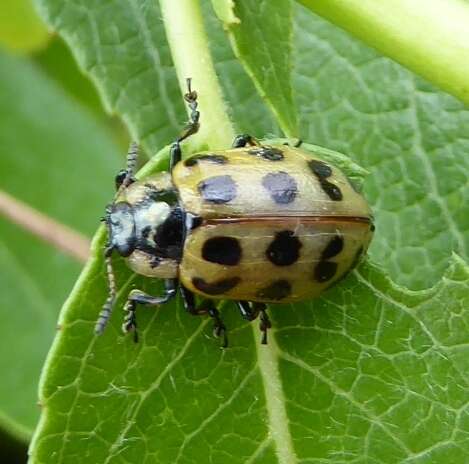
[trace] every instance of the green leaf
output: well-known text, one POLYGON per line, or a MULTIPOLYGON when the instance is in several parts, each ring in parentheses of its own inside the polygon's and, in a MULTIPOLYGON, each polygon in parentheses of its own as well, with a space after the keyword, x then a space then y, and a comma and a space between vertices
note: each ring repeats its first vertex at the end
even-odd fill
MULTIPOLYGON (((101 254, 105 239, 101 229, 95 239, 91 259, 65 305, 60 321, 62 330, 55 341, 43 373, 41 395, 44 413, 31 448, 31 464, 72 462, 178 462, 276 463, 363 462, 382 463, 467 462, 467 344, 469 269, 459 257, 453 257, 444 278, 439 279, 451 252, 446 228, 433 229, 438 219, 426 203, 438 196, 428 196, 424 175, 419 171, 426 158, 411 159, 415 139, 409 124, 418 120, 439 129, 430 134, 441 143, 456 134, 451 150, 463 140, 464 119, 462 109, 440 94, 431 108, 408 115, 402 105, 410 94, 415 98, 414 82, 406 73, 299 8, 294 9, 294 87, 304 139, 349 153, 371 172, 365 187, 378 216, 378 244, 384 263, 393 266, 397 256, 414 265, 410 274, 394 272, 401 280, 422 286, 437 282, 430 290, 411 292, 390 282, 382 271, 367 263, 319 300, 296 305, 278 306, 271 310, 274 326, 268 347, 260 345, 257 325, 244 323, 231 303, 224 304, 223 317, 230 330, 231 348, 222 352, 211 335, 211 321, 186 315, 178 301, 157 309, 139 309, 140 344, 120 335, 121 309, 128 291, 135 286, 156 295, 162 290, 159 282, 132 275, 120 261, 116 265, 120 299, 107 332, 100 338, 92 334, 94 323, 107 294, 101 254), (396 246, 392 241, 394 229, 384 222, 390 209, 407 233, 396 246), (463 121, 460 127, 445 128, 434 112, 455 110, 455 120, 463 121), (429 261, 409 259, 406 244, 411 242, 429 261), (420 242, 429 229, 438 239, 424 248, 420 242), (417 189, 421 218, 408 208, 416 202, 417 189)), ((152 55, 166 51, 161 24, 157 40, 144 41, 158 16, 157 6, 144 1, 89 3, 77 10, 75 3, 56 0, 40 0, 45 12, 80 56, 106 56, 103 74, 90 69, 103 94, 111 92, 114 77, 123 89, 129 87, 119 64, 131 62, 134 50, 110 32, 127 28, 120 15, 129 17, 135 46, 152 55), (149 19, 134 30, 135 11, 149 19), (116 41, 95 40, 98 33, 116 41)), ((224 86, 239 128, 251 119, 256 130, 270 123, 252 115, 251 107, 264 116, 266 108, 251 100, 246 103, 245 77, 230 77, 230 67, 239 73, 239 63, 234 63, 224 41, 212 45, 218 68, 226 72, 224 86)), ((117 109, 141 132, 141 114, 156 103, 145 100, 148 82, 141 82, 125 105, 117 109)), ((465 191, 459 178, 455 184, 458 197, 447 208, 453 215, 465 191)), ((447 147, 448 174, 453 174, 461 160, 447 147)), ((209 37, 219 37, 220 31, 208 16, 209 37)), ((274 52, 280 36, 271 36, 268 45, 274 52)), ((153 137, 152 150, 163 141, 162 133, 153 137)), ((163 163, 165 152, 151 162, 163 163)), ((259 5, 242 2, 255 10, 259 5)))
POLYGON ((469 221, 464 206, 469 203, 469 164, 468 151, 469 111, 453 98, 440 92, 394 63, 352 39, 347 35, 301 7, 297 7, 295 14, 295 93, 300 114, 301 138, 346 153, 371 173, 366 183, 364 193, 371 202, 376 216, 376 232, 371 249, 371 256, 387 270, 395 281, 415 289, 425 288, 435 283, 447 267, 449 258, 454 250, 467 259, 469 255, 469 221))
POLYGON ((145 1, 112 0, 105 3, 97 2, 76 3, 59 0, 36 0, 39 10, 48 24, 60 33, 72 50, 81 68, 91 77, 99 92, 108 111, 119 115, 129 129, 134 140, 139 140, 149 153, 155 153, 161 146, 162 140, 166 143, 173 138, 184 120, 182 100, 165 37, 165 33, 155 0, 150 6, 145 1))
MULTIPOLYGON (((211 2, 202 0, 202 10, 210 40, 209 44, 224 93, 229 103, 228 110, 238 134, 248 133, 260 138, 267 136, 281 135, 281 133, 271 111, 265 106, 251 79, 246 73, 242 65, 235 57, 230 45, 227 35, 223 29, 223 25, 214 14, 211 2)), ((227 144, 229 147, 230 140, 227 144)))
MULTIPOLYGON (((2 151, 0 170, 3 174, 0 188, 43 213, 88 235, 95 229, 104 204, 113 191, 112 176, 120 166, 117 149, 103 125, 67 96, 29 61, 0 54, 0 144, 2 151)), ((0 222, 1 235, 0 246, 0 260, 3 269, 0 281, 0 306, 2 314, 2 346, 9 347, 1 351, 0 415, 10 432, 24 439, 29 436, 36 424, 40 410, 37 404, 37 383, 41 367, 55 332, 58 311, 80 269, 80 265, 72 259, 2 218, 0 222)))
POLYGON ((427 0, 424 5, 411 0, 393 0, 385 2, 377 2, 373 0, 350 0, 346 2, 334 0, 298 0, 313 11, 355 35, 366 43, 392 58, 468 104, 469 100, 469 50, 467 46, 469 39, 469 5, 467 1, 453 0, 427 0))
MULTIPOLYGON (((101 338, 93 335, 94 321, 106 295, 101 254, 104 233, 99 232, 93 247, 95 257, 89 262, 65 306, 60 322, 62 330, 55 342, 43 378, 41 397, 43 415, 32 449, 32 463, 89 462, 243 462, 290 463, 325 460, 342 463, 345 456, 368 459, 374 462, 436 462, 443 452, 449 462, 463 462, 469 455, 464 439, 467 390, 469 268, 457 257, 442 281, 429 291, 409 292, 393 284, 371 265, 364 265, 340 286, 314 302, 293 306, 279 306, 270 310, 274 325, 268 346, 260 345, 257 325, 243 322, 232 305, 225 305, 222 312, 230 331, 231 348, 223 351, 212 337, 210 320, 185 315, 179 301, 156 309, 139 309, 140 344, 120 334, 121 313, 117 310, 107 331, 101 338)), ((134 276, 118 264, 119 309, 131 287, 137 287, 156 294, 162 287, 153 280, 134 276)))
POLYGON ((33 51, 45 46, 50 37, 46 27, 37 14, 34 9, 32 0, 2 0, 0 12, 0 45, 12 52, 23 53, 33 51))
POLYGON ((220 11, 222 2, 218 1, 214 4, 217 13, 224 22, 228 30, 235 54, 245 67, 261 95, 271 107, 285 135, 293 137, 298 136, 297 117, 292 93, 291 74, 292 9, 290 0, 277 0, 269 1, 249 0, 234 3, 234 9, 231 16, 226 13, 232 6, 231 0, 225 0, 223 12, 220 16, 220 11), (232 15, 239 20, 234 21, 232 15))
POLYGON ((103 110, 99 96, 92 82, 81 73, 65 42, 59 36, 55 35, 46 48, 35 53, 32 58, 39 66, 44 73, 60 87, 77 100, 87 108, 103 119, 103 110))

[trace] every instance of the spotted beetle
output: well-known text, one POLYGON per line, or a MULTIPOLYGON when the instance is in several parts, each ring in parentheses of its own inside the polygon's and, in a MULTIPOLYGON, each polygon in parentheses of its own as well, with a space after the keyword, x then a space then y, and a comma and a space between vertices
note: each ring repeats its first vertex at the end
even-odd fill
POLYGON ((127 168, 116 176, 117 192, 103 219, 107 227, 108 237, 105 256, 110 291, 96 325, 96 333, 102 333, 109 318, 116 299, 116 287, 111 260, 113 250, 125 258, 132 271, 145 276, 164 279, 165 291, 161 296, 151 296, 138 289, 131 290, 125 305, 124 333, 133 332, 137 342, 136 305, 161 305, 174 298, 179 290, 185 309, 192 315, 208 314, 214 321, 214 333, 222 338, 222 346, 227 346, 226 329, 214 304, 215 299, 235 300, 243 318, 251 321, 259 317, 263 343, 267 343, 267 331, 271 325, 266 310, 266 303, 287 303, 315 297, 350 271, 366 252, 374 231, 371 212, 368 204, 339 169, 295 146, 283 145, 279 146, 263 145, 249 135, 240 135, 235 139, 231 150, 197 153, 182 161, 181 142, 198 131, 200 114, 197 108, 197 96, 188 78, 188 90, 184 97, 190 108, 190 121, 170 148, 169 172, 161 172, 136 181, 134 177, 138 147, 132 143, 127 159, 127 168), (206 298, 198 307, 195 301, 195 293, 206 298))

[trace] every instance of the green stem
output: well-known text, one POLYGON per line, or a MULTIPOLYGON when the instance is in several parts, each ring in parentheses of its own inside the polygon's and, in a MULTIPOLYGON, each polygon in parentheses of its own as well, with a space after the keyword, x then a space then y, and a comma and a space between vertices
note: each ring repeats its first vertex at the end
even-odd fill
POLYGON ((350 32, 368 44, 412 70, 463 101, 469 104, 469 4, 459 0, 388 0, 384 1, 370 0, 298 0, 313 11, 350 32))
POLYGON ((209 49, 207 36, 204 27, 199 0, 159 0, 167 36, 182 93, 187 92, 186 78, 191 77, 193 88, 198 92, 199 108, 201 113, 199 133, 191 139, 191 146, 207 145, 212 149, 226 149, 231 143, 234 137, 234 130, 228 115, 227 109, 223 100, 222 93, 209 49))

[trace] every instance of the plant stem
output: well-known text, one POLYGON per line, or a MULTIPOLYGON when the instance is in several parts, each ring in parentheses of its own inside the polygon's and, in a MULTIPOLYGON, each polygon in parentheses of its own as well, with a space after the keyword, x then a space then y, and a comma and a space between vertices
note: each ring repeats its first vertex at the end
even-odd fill
POLYGON ((368 0, 298 0, 313 11, 350 32, 368 44, 412 70, 463 101, 469 104, 469 4, 459 0, 388 0, 384 1, 368 0))
POLYGON ((159 0, 167 37, 170 47, 181 90, 183 94, 187 91, 186 78, 191 77, 194 90, 198 92, 199 107, 201 114, 200 119, 201 123, 199 133, 190 141, 193 146, 207 145, 212 149, 225 149, 230 145, 234 137, 234 130, 228 115, 210 52, 200 7, 199 0, 159 0))
POLYGON ((67 226, 56 221, 6 193, 0 190, 0 216, 4 216, 12 222, 26 230, 45 242, 48 243, 58 250, 74 258, 79 262, 83 263, 88 259, 90 246, 88 238, 77 232, 67 226))

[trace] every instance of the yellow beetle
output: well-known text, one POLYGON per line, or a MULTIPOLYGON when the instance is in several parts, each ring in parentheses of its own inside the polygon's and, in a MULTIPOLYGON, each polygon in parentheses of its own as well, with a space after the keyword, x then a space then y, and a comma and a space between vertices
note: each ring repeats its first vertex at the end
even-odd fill
POLYGON ((237 136, 230 150, 198 153, 182 161, 180 142, 198 130, 197 93, 191 90, 188 79, 188 93, 184 96, 191 109, 191 120, 171 148, 170 171, 153 175, 138 181, 133 178, 137 148, 134 143, 129 151, 127 168, 116 177, 117 193, 115 199, 107 208, 104 220, 108 230, 108 242, 105 250, 110 292, 96 325, 96 333, 102 332, 110 316, 115 300, 116 291, 110 256, 114 250, 126 258, 130 268, 140 275, 165 279, 165 293, 155 297, 138 290, 132 290, 125 305, 126 315, 123 327, 124 332, 134 331, 136 341, 136 304, 161 305, 175 297, 178 288, 187 311, 193 315, 209 314, 214 320, 214 333, 223 338, 223 347, 227 344, 225 327, 214 304, 213 299, 228 299, 236 301, 243 317, 251 321, 261 314, 262 343, 266 343, 270 322, 266 313, 266 303, 285 303, 316 297, 351 270, 365 253, 371 240, 374 228, 369 205, 339 169, 297 147, 262 145, 248 135, 237 136), (196 307, 194 293, 207 297, 200 306, 196 307))

